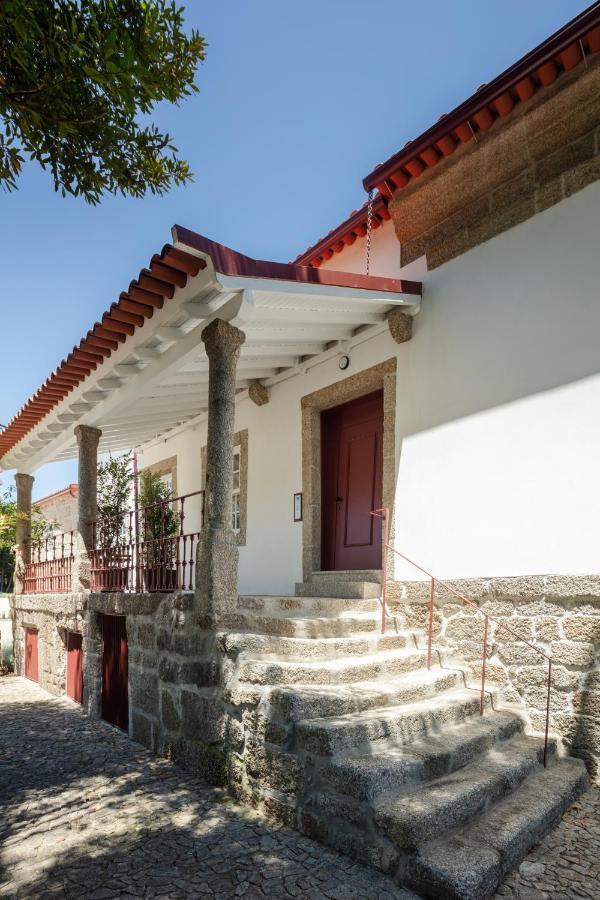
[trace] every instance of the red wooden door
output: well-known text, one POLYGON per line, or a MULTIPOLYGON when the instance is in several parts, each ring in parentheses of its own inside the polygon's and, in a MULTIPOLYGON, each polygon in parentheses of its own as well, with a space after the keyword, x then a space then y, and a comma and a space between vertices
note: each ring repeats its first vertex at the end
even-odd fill
POLYGON ((126 625, 126 620, 124 616, 102 615, 103 654, 102 679, 102 718, 106 721, 128 732, 128 655, 126 625))
POLYGON ((67 632, 67 684, 66 688, 67 696, 78 703, 82 703, 83 699, 83 662, 82 635, 74 632, 67 632))
POLYGON ((32 681, 39 682, 38 653, 38 633, 37 629, 33 629, 27 628, 25 635, 25 676, 32 681))
POLYGON ((382 505, 383 432, 383 391, 372 394, 322 413, 322 567, 327 570, 373 569, 381 568, 381 520, 369 514, 382 505))

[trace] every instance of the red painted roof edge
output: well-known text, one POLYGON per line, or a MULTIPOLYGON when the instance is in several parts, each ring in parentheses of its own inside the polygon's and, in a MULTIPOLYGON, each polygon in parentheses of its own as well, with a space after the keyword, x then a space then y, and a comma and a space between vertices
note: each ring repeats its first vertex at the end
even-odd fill
POLYGON ((43 504, 50 500, 55 499, 63 495, 69 495, 73 497, 77 497, 79 484, 77 483, 72 483, 65 487, 33 502, 32 506, 38 506, 43 504))
POLYGON ((216 270, 223 275, 284 280, 300 283, 310 283, 387 292, 410 294, 420 296, 422 287, 420 282, 396 279, 385 277, 324 270, 292 263, 282 263, 253 259, 181 226, 175 225, 173 229, 173 242, 179 242, 210 256, 216 270))
MULTIPOLYGON (((343 222, 314 244, 298 255, 294 261, 295 265, 303 265, 307 264, 333 243, 343 239, 344 236, 354 228, 360 226, 366 221, 367 209, 368 204, 366 202, 361 208, 352 212, 343 222)), ((376 214, 380 211, 382 207, 387 205, 383 197, 379 195, 373 200, 373 213, 376 214)))
POLYGON ((545 62, 551 59, 574 42, 583 37, 600 21, 600 2, 597 1, 549 37, 486 85, 481 88, 408 145, 378 166, 363 179, 363 187, 368 191, 383 181, 404 163, 410 160, 451 130, 465 121, 471 115, 537 69, 545 62))

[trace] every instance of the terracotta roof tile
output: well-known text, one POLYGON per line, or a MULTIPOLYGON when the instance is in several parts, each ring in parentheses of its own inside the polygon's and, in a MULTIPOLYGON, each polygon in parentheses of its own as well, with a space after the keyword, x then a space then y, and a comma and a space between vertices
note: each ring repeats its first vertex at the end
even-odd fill
MULTIPOLYGON (((497 120, 506 118, 521 104, 550 86, 565 73, 584 63, 586 58, 600 52, 600 2, 596 2, 491 82, 481 85, 474 94, 452 111, 442 115, 434 125, 414 140, 407 141, 402 149, 388 160, 378 165, 363 181, 364 190, 377 190, 374 208, 378 215, 395 193, 409 185, 438 163, 442 157, 450 156, 462 144, 470 142, 478 133, 487 131, 497 120)), ((347 234, 360 234, 360 228, 366 229, 367 207, 367 203, 359 210, 354 212, 338 226, 294 259, 296 263, 317 266, 331 257, 347 234)))
MULTIPOLYGON (((93 327, 0 433, 0 459, 41 422, 44 417, 111 356, 113 352, 174 295, 176 287, 184 287, 188 279, 207 266, 204 259, 167 244, 160 253, 152 256, 149 267, 142 269, 138 276, 110 307, 93 327)), ((317 283, 383 291, 421 294, 421 285, 415 282, 351 273, 318 270, 299 265, 256 260, 180 226, 173 226, 173 239, 210 257, 215 269, 223 275, 279 279, 304 283, 317 283)))

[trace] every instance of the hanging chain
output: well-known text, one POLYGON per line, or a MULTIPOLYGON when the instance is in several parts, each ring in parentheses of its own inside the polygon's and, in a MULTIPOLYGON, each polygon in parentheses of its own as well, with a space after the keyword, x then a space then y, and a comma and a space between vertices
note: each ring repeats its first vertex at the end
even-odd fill
POLYGON ((370 275, 370 258, 371 244, 372 222, 372 211, 374 190, 370 189, 368 196, 367 227, 366 242, 366 274, 370 275))

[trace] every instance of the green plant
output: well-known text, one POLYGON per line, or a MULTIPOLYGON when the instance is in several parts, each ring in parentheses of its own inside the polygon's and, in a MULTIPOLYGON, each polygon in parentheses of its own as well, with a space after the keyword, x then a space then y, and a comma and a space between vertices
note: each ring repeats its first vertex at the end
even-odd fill
POLYGON ((173 499, 172 490, 159 473, 149 470, 143 470, 139 476, 140 487, 139 494, 140 520, 141 538, 146 543, 145 552, 146 565, 151 566, 162 564, 173 565, 175 557, 174 541, 159 540, 174 537, 179 533, 181 520, 179 514, 173 507, 173 499))
POLYGON ((147 119, 160 100, 175 104, 198 90, 195 81, 196 69, 205 56, 206 43, 197 31, 183 32, 183 8, 167 0, 1 0, 0 13, 0 184, 9 190, 15 187, 26 155, 50 170, 56 191, 84 197, 87 202, 97 204, 105 192, 141 197, 148 191, 159 195, 192 178, 187 162, 179 158, 169 133, 163 133, 147 119))
POLYGON ((18 517, 16 502, 14 498, 14 489, 9 489, 0 495, 0 548, 6 551, 13 552, 16 540, 16 525, 18 517))
POLYGON ((96 546, 109 549, 129 540, 129 513, 131 505, 133 477, 132 464, 132 452, 115 457, 110 455, 108 460, 99 463, 97 469, 97 519, 96 546))
MULTIPOLYGON (((28 518, 25 514, 18 512, 16 503, 14 487, 11 487, 0 495, 0 551, 2 555, 3 563, 14 563, 14 550, 16 542, 16 526, 18 521, 28 518)), ((41 541, 47 537, 51 537, 54 531, 53 526, 45 517, 39 508, 33 505, 31 515, 31 536, 32 542, 41 541)))

